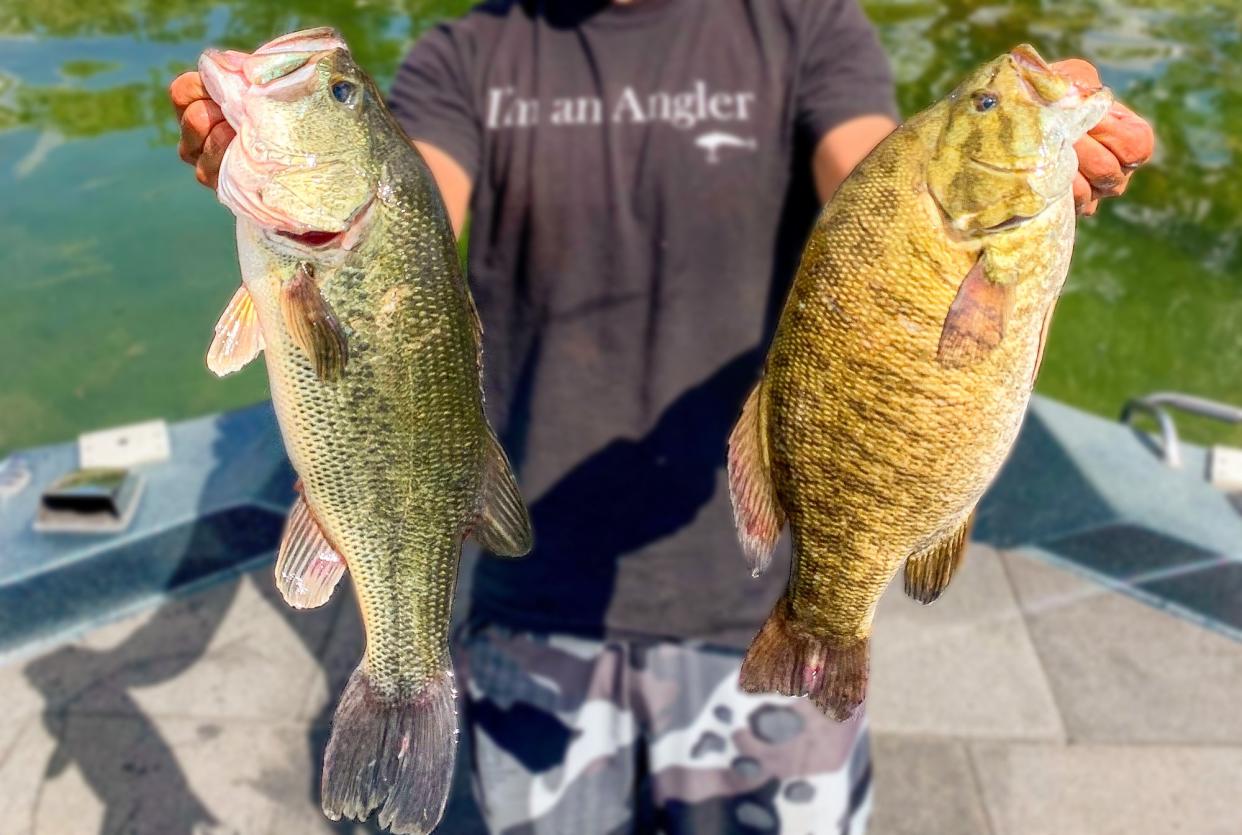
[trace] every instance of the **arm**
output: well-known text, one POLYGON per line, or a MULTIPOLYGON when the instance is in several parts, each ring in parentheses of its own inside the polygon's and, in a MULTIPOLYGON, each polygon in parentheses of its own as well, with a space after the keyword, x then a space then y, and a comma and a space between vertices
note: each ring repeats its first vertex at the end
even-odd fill
POLYGON ((468 210, 473 183, 469 174, 453 157, 430 142, 413 139, 414 146, 418 149, 431 172, 442 197, 455 237, 460 237, 468 210))
POLYGON ((849 120, 829 130, 817 143, 812 159, 813 173, 816 191, 821 203, 827 203, 839 186, 849 174, 871 151, 877 145, 897 127, 897 122, 888 115, 866 115, 849 120))
POLYGON ((858 163, 898 125, 892 72, 875 30, 866 17, 858 0, 803 0, 794 32, 799 59, 795 82, 796 128, 812 146, 811 165, 814 185, 820 202, 825 204, 858 163))
POLYGON ((440 191, 454 234, 460 237, 464 227, 482 151, 481 115, 478 111, 472 83, 475 50, 472 21, 467 18, 438 25, 424 34, 401 64, 394 80, 388 102, 391 112, 423 156, 440 191))

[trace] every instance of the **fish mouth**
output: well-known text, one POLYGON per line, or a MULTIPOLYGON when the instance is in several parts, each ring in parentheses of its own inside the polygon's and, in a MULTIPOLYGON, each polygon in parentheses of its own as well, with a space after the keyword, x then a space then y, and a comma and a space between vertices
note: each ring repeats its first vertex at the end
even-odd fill
POLYGON ((1104 85, 1093 85, 1071 77, 1050 66, 1033 47, 1023 43, 1007 54, 1016 72, 1017 78, 1033 101, 1062 113, 1062 120, 1077 132, 1084 133, 1101 119, 1113 100, 1112 92, 1104 85))
POLYGON ((1070 104, 1075 100, 1083 100, 1090 92, 1084 86, 1057 71, 1047 63, 1033 47, 1027 44, 1022 44, 1010 51, 1009 57, 1017 71, 1017 76, 1032 99, 1045 105, 1070 104))
POLYGON ((344 232, 309 231, 301 233, 297 233, 281 230, 273 230, 279 235, 294 242, 309 248, 327 248, 343 236, 344 232))
POLYGON ((363 233, 370 224, 376 199, 373 194, 367 201, 354 212, 348 220, 344 229, 338 231, 312 230, 296 231, 274 227, 271 231, 282 239, 290 241, 304 248, 320 251, 334 249, 353 250, 361 239, 363 233))

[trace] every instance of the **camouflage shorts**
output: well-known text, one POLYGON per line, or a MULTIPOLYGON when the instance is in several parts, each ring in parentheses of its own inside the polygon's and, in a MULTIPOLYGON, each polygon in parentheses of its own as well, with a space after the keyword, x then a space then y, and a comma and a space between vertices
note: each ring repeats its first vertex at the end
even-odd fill
POLYGON ((742 693, 737 686, 740 653, 688 643, 608 641, 509 632, 492 626, 471 630, 460 643, 476 794, 490 831, 507 835, 600 835, 604 833, 789 833, 793 835, 862 835, 870 808, 870 764, 864 719, 860 715, 842 725, 827 719, 805 700, 742 693))

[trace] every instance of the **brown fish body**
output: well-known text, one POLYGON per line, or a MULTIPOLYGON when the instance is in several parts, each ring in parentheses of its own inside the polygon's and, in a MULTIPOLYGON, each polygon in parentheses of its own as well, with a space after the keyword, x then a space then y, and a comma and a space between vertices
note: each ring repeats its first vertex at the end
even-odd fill
POLYGON ((800 619, 823 624, 825 633, 846 646, 869 633, 874 604, 904 559, 938 543, 963 525, 1011 448, 1030 398, 1044 322, 1055 304, 1068 269, 1076 222, 1069 192, 1011 241, 1025 265, 1023 280, 1014 285, 1005 336, 996 348, 967 370, 944 365, 936 357, 943 324, 961 281, 981 255, 981 241, 952 241, 921 176, 939 125, 931 119, 906 125, 869 159, 816 225, 765 365, 764 402, 776 491, 800 547, 788 594, 800 619))
MULTIPOLYGON (((824 711, 843 719, 862 701, 867 681, 868 641, 876 604, 898 569, 907 562, 907 593, 928 603, 942 592, 959 561, 972 511, 1013 445, 1034 384, 1048 322, 1068 269, 1075 229, 1069 135, 1042 142, 1035 135, 1049 130, 1042 99, 1026 103, 1023 73, 1047 69, 1037 55, 1020 50, 982 69, 949 98, 901 126, 866 159, 841 187, 813 229, 770 349, 763 375, 730 439, 730 478, 741 538, 758 572, 762 570, 786 520, 792 533, 794 556, 787 592, 752 645, 741 672, 745 689, 811 695, 824 711), (977 88, 1010 96, 1008 118, 1027 125, 985 120, 996 105, 962 104, 963 96, 980 95, 977 88), (1034 152, 1009 154, 1009 142, 1034 152), (1032 153, 1048 157, 1030 164, 1032 153)), ((1102 115, 1098 92, 1082 92, 1083 100, 1102 115)))

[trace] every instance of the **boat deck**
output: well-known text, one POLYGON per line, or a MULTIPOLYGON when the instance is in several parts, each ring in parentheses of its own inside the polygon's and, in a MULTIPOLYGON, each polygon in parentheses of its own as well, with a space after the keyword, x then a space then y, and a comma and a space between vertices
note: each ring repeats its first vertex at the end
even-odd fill
MULTIPOLYGON (((871 835, 1095 835, 1180 832, 1236 835, 1242 780, 1242 586, 1242 520, 1230 501, 1203 482, 1204 450, 1186 448, 1186 468, 1169 471, 1134 432, 1053 402, 1037 399, 1010 461, 982 505, 968 559, 944 599, 924 609, 891 590, 876 620, 870 714, 877 796, 871 835)), ((8 715, 0 727, 0 819, 5 835, 178 835, 373 831, 325 821, 318 808, 318 773, 332 707, 363 646, 356 610, 347 592, 319 611, 295 612, 274 591, 269 566, 293 476, 282 454, 269 407, 261 407, 172 426, 173 461, 146 469, 148 492, 131 532, 117 537, 39 537, 28 530, 37 486, 73 466, 68 445, 22 453, 33 466, 33 487, 0 508, 0 697, 8 715)), ((442 834, 482 832, 463 759, 442 834)))
MULTIPOLYGON (((878 615, 870 712, 877 794, 871 835, 1038 835, 1192 832, 1201 835, 1236 833, 1236 798, 1242 790, 1242 714, 1236 707, 1242 677, 1242 643, 1134 600, 1035 557, 974 545, 951 591, 934 606, 921 607, 891 592, 878 615)), ((329 823, 317 809, 317 779, 330 711, 361 650, 362 638, 353 603, 341 593, 321 611, 293 612, 276 595, 265 567, 103 627, 41 654, 11 660, 0 668, 0 698, 9 716, 0 728, 0 818, 14 835, 336 832, 374 831, 329 823)), ((463 769, 442 831, 446 835, 482 832, 463 769)))

